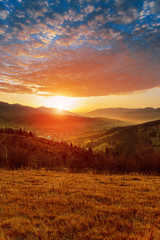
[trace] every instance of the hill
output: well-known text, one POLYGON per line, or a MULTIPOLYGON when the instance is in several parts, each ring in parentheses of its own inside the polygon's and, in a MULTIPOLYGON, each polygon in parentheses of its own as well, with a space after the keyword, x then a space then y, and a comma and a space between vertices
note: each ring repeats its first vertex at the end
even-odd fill
POLYGON ((131 109, 127 108, 111 108, 97 109, 93 111, 87 113, 86 116, 93 117, 105 117, 118 119, 120 120, 133 122, 138 123, 146 122, 160 119, 160 108, 152 108, 149 107, 147 108, 131 109))
POLYGON ((128 153, 132 153, 136 152, 140 148, 146 147, 155 150, 160 150, 160 120, 156 120, 158 121, 153 121, 141 124, 123 127, 117 127, 103 131, 87 133, 79 136, 78 138, 71 138, 70 141, 71 141, 79 146, 82 146, 87 148, 91 147, 93 151, 100 152, 98 151, 103 151, 103 152, 108 148, 120 153, 123 152, 128 153))
POLYGON ((60 111, 56 109, 42 107, 38 108, 34 108, 17 104, 11 104, 0 102, 0 123, 2 127, 23 128, 36 132, 38 136, 47 137, 48 135, 55 139, 63 139, 71 135, 75 135, 81 132, 89 131, 94 129, 95 130, 101 130, 107 128, 111 128, 111 127, 124 125, 125 124, 121 121, 113 119, 95 118, 85 117, 74 114, 64 110, 60 111))
POLYGON ((34 169, 44 168, 50 170, 61 170, 66 167, 74 171, 80 171, 85 168, 89 168, 91 167, 90 163, 93 156, 89 151, 73 145, 69 145, 65 142, 58 142, 37 137, 34 137, 31 132, 29 133, 20 129, 18 130, 14 130, 10 128, 0 129, 0 168, 4 168, 15 169, 24 168, 28 167, 34 169))
POLYGON ((99 172, 126 173, 132 172, 151 173, 160 173, 160 151, 154 151, 153 143, 156 139, 158 145, 155 147, 160 147, 159 137, 157 138, 157 133, 160 129, 160 124, 158 125, 149 123, 149 125, 141 126, 140 125, 123 128, 116 128, 103 132, 98 133, 100 134, 90 136, 90 141, 84 143, 83 147, 77 146, 74 143, 58 142, 36 137, 34 137, 32 133, 28 133, 20 129, 19 130, 7 129, 0 129, 0 168, 7 168, 11 169, 28 168, 35 169, 44 168, 50 170, 58 170, 58 171, 66 169, 71 172, 86 172, 90 171, 99 172))

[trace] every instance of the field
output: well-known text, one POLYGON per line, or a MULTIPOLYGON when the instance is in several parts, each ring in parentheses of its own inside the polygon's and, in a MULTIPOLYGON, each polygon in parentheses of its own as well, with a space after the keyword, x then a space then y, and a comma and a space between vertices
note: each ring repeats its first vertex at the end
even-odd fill
POLYGON ((132 174, 128 175, 98 175, 90 173, 86 174, 78 174, 57 172, 41 170, 18 170, 12 171, 4 170, 0 170, 0 239, 3 240, 42 240, 60 240, 58 239, 67 240, 71 239, 78 240, 112 240, 150 240, 160 232, 160 208, 159 204, 160 194, 160 179, 158 176, 136 175, 132 174))

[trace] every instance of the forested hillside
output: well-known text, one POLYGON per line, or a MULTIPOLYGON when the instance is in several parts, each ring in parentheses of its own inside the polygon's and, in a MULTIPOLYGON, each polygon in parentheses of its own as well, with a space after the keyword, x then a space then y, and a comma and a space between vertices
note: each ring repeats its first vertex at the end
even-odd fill
POLYGON ((101 151, 105 151, 107 147, 109 151, 110 150, 113 150, 119 153, 120 153, 124 152, 128 154, 133 153, 136 151, 140 151, 142 148, 146 148, 157 151, 160 150, 160 120, 156 120, 158 121, 149 122, 137 125, 122 127, 117 127, 103 131, 95 132, 91 132, 87 134, 79 136, 79 138, 76 138, 68 139, 73 142, 79 146, 82 146, 87 148, 91 147, 93 151, 97 152, 101 151))
MULTIPOLYGON (((107 139, 111 138, 112 147, 108 147, 107 142, 105 142, 105 146, 103 150, 99 151, 92 150, 92 146, 84 147, 77 147, 74 143, 58 142, 49 140, 42 138, 34 137, 32 132, 27 133, 26 131, 9 129, 1 129, 0 138, 0 168, 17 169, 23 168, 36 169, 44 168, 50 170, 77 172, 86 172, 90 171, 97 172, 127 173, 132 172, 155 173, 160 173, 160 151, 154 151, 148 138, 142 138, 143 145, 135 144, 134 140, 137 140, 136 135, 138 127, 138 131, 142 131, 139 125, 131 128, 113 129, 110 133, 107 139)), ((151 134, 155 136, 155 132, 152 130, 151 134)), ((105 139, 105 134, 104 133, 103 139, 105 139)))

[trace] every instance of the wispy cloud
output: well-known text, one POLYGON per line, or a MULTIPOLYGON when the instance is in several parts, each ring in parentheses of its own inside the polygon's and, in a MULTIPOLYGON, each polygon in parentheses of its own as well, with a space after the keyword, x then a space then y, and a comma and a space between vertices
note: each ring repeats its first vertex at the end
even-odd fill
POLYGON ((9 11, 3 10, 1 11, 0 12, 0 19, 5 20, 7 17, 9 13, 9 11))

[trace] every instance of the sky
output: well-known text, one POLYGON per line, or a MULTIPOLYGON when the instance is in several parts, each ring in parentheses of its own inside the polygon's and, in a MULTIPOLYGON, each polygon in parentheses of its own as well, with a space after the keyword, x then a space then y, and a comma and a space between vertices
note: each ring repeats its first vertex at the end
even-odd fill
POLYGON ((49 107, 60 107, 67 110, 80 111, 88 111, 96 108, 113 107, 145 107, 150 106, 155 107, 159 107, 160 99, 160 0, 154 0, 71 0, 0 0, 0 101, 5 101, 11 103, 18 103, 35 107, 43 105, 49 107))

